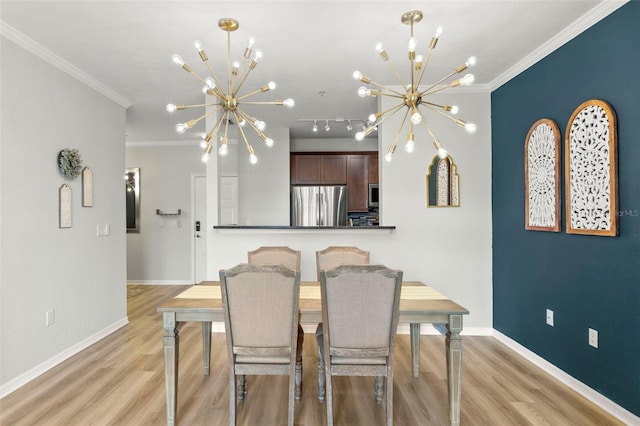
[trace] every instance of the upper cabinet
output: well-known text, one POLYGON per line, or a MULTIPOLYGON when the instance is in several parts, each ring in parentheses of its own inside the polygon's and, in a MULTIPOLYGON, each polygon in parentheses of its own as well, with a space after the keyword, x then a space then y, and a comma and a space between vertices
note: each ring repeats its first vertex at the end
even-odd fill
POLYGON ((368 154, 368 180, 370 184, 375 184, 379 183, 378 160, 378 152, 368 154))
POLYGON ((346 155, 303 154, 292 154, 290 163, 291 171, 291 184, 346 184, 347 179, 346 162, 346 155))
POLYGON ((347 210, 351 212, 368 212, 368 155, 347 155, 347 196, 348 200, 347 205, 347 210))

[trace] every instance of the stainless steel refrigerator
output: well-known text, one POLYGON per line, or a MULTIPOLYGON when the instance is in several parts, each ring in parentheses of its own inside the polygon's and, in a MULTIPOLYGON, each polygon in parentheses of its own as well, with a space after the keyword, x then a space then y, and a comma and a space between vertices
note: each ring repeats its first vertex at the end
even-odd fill
POLYGON ((337 186, 297 185, 292 185, 291 190, 291 226, 346 226, 347 222, 347 187, 344 185, 337 186))

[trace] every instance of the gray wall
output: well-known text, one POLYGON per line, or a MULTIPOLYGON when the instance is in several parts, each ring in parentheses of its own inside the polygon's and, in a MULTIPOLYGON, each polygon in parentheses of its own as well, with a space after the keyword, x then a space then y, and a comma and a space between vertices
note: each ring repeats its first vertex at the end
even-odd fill
POLYGON ((205 166, 200 159, 202 150, 197 146, 192 145, 172 146, 146 145, 138 146, 127 145, 126 150, 126 168, 140 167, 140 233, 127 233, 127 281, 131 283, 180 284, 193 283, 191 253, 193 241, 192 198, 192 175, 205 175, 205 166), (156 209, 170 213, 181 209, 182 215, 163 217, 156 214, 156 209))
POLYGON ((0 167, 1 242, 0 247, 0 375, 1 395, 22 384, 83 347, 126 323, 125 228, 125 201, 123 189, 125 112, 124 108, 6 39, 1 37, 1 89, 2 97, 0 167), (57 152, 66 147, 79 149, 84 164, 94 172, 94 207, 81 207, 81 177, 68 182, 57 169, 57 152), (67 182, 72 190, 72 229, 58 229, 58 188, 67 182), (110 236, 97 237, 96 229, 99 224, 110 225, 110 236), (45 311, 55 309, 55 324, 45 327, 45 311))

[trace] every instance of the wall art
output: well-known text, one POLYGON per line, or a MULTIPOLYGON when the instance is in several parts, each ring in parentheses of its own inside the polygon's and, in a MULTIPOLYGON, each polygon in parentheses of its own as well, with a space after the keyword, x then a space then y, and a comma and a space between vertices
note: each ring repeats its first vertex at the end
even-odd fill
POLYGON ((428 168, 428 172, 426 176, 427 198, 427 207, 459 207, 460 203, 459 178, 456 165, 450 155, 444 158, 440 158, 437 154, 433 158, 431 163, 428 168))
POLYGON ((566 233, 608 236, 616 236, 618 232, 617 143, 616 117, 613 109, 607 102, 600 100, 589 100, 580 105, 573 113, 568 122, 565 137, 565 185, 566 207, 566 233))
POLYGON ((68 184, 63 184, 59 189, 59 228, 71 228, 72 222, 71 223, 72 215, 72 202, 71 204, 72 194, 71 189, 68 184))
POLYGON ((82 204, 85 207, 93 207, 93 172, 89 167, 85 167, 82 171, 82 187, 83 191, 82 204))
POLYGON ((526 137, 524 153, 525 187, 525 229, 530 230, 560 232, 560 132, 557 124, 551 119, 544 118, 535 122, 531 127, 526 137))

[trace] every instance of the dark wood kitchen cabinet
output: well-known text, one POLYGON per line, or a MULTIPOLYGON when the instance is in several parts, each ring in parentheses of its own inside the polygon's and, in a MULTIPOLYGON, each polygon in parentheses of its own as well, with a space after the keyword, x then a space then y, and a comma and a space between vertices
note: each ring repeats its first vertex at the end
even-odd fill
POLYGON ((346 184, 347 179, 346 160, 346 155, 302 154, 292 154, 290 159, 291 179, 291 184, 346 184))
POLYGON ((368 155, 347 155, 347 196, 348 200, 347 205, 348 212, 368 212, 368 155))

